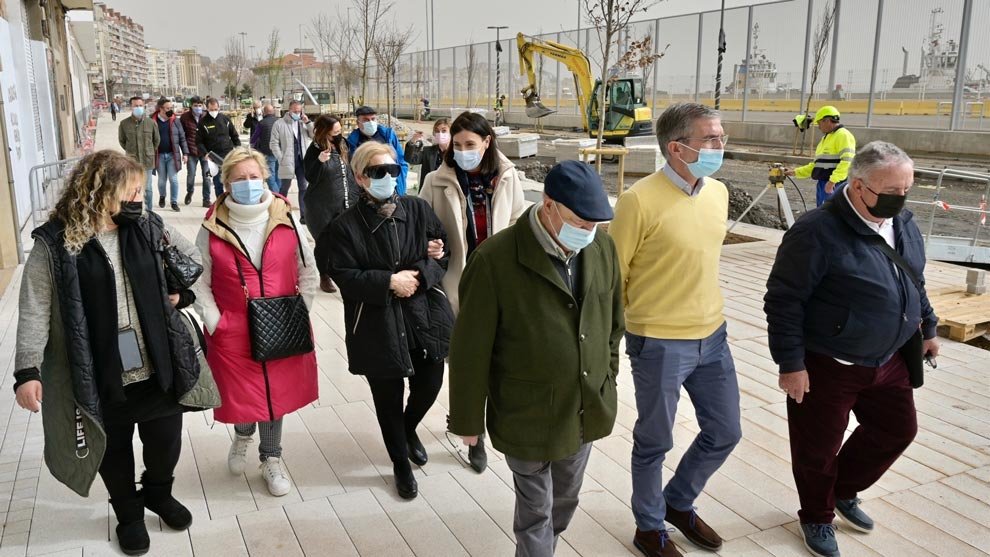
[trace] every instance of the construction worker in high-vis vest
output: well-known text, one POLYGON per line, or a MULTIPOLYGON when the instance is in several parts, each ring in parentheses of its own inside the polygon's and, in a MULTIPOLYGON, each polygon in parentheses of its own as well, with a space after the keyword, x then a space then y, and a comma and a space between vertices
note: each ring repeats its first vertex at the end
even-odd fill
POLYGON ((787 175, 805 179, 810 178, 817 180, 816 200, 818 208, 832 195, 836 188, 847 181, 848 171, 856 150, 856 140, 852 133, 840 123, 840 113, 833 105, 822 106, 816 113, 813 122, 823 132, 824 136, 816 147, 815 160, 805 165, 786 171, 787 175))

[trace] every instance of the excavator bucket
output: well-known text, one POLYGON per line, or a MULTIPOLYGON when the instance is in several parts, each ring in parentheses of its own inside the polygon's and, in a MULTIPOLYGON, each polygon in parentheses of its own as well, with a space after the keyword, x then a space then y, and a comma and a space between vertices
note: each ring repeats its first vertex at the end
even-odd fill
POLYGON ((526 116, 534 119, 541 118, 556 112, 555 110, 550 109, 543 104, 537 94, 533 93, 534 94, 527 95, 525 99, 526 105, 526 116))

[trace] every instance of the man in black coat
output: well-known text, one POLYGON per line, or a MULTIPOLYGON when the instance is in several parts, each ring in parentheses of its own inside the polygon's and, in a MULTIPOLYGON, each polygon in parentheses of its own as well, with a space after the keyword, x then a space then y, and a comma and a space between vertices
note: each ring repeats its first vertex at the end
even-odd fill
MULTIPOLYGON (((218 100, 210 97, 207 101, 207 114, 201 119, 197 130, 196 141, 199 152, 205 154, 212 152, 216 156, 213 161, 218 167, 222 164, 222 160, 236 147, 241 145, 239 134, 233 124, 228 117, 220 113, 218 100)), ((220 196, 223 192, 223 185, 218 171, 213 177, 214 189, 216 196, 220 196)))
POLYGON ((936 333, 937 319, 925 291, 923 275, 926 260, 923 238, 910 211, 902 210, 913 181, 913 161, 896 145, 876 140, 859 149, 851 165, 848 180, 821 209, 807 213, 785 234, 768 281, 765 302, 771 355, 780 368, 779 386, 786 393, 792 466, 801 507, 798 513, 806 545, 813 554, 828 557, 840 555, 832 523, 835 512, 852 528, 865 533, 873 530, 873 521, 859 506, 857 495, 875 483, 911 443, 917 431, 916 413, 909 366, 920 372, 922 355, 937 356, 939 349, 936 333), (843 444, 851 409, 859 425, 843 444))

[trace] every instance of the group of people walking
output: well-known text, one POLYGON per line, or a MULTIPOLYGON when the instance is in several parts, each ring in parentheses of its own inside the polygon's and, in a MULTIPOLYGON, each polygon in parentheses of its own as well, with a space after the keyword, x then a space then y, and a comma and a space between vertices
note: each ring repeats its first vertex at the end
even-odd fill
MULTIPOLYGON (((616 419, 620 344, 630 358, 637 414, 631 454, 633 543, 647 557, 680 556, 664 524, 675 526, 695 546, 718 552, 724 541, 695 506, 702 490, 741 439, 739 393, 719 284, 719 258, 728 218, 728 189, 716 179, 726 141, 718 112, 693 102, 669 106, 656 122, 656 137, 667 163, 612 203, 592 166, 564 161, 548 172, 540 202, 525 201, 520 170, 498 150, 495 132, 483 116, 470 113, 435 123, 432 145, 419 152, 423 168, 418 196, 404 195, 408 164, 393 130, 380 124, 373 108, 358 108, 356 129, 345 139, 340 121, 327 114, 310 123, 296 104, 280 120, 268 104, 252 114, 250 148, 237 146, 230 122, 211 105, 174 125, 167 101, 156 108, 156 125, 121 121, 121 143, 131 156, 101 150, 80 160, 50 221, 36 230, 21 289, 15 388, 20 406, 38 412, 44 388, 46 461, 55 477, 83 496, 99 473, 111 497, 121 550, 134 555, 148 551, 145 507, 174 529, 187 529, 194 517, 170 493, 181 446, 182 413, 212 408, 216 421, 234 425, 227 466, 232 474, 244 474, 257 432, 260 472, 273 496, 293 489, 281 453, 282 420, 318 397, 317 359, 308 314, 319 288, 342 296, 348 369, 367 379, 398 496, 412 500, 419 492, 412 465, 427 466, 430 456, 416 430, 440 393, 449 362, 448 431, 466 447, 466 464, 481 474, 487 467, 486 440, 506 457, 516 495, 513 526, 518 556, 550 556, 575 512, 593 442, 611 434, 616 419), (152 212, 149 167, 171 169, 212 152, 221 156, 216 200, 210 207, 193 245, 152 212), (669 480, 662 477, 682 387, 691 399, 700 429, 669 480), (144 471, 137 489, 131 436, 136 425, 144 445, 144 471), (202 269, 197 281, 176 286, 177 264, 202 269), (299 218, 285 196, 293 178, 300 182, 299 218), (196 120, 196 154, 188 151, 189 120, 196 120), (203 331, 187 318, 186 306, 195 306, 203 331), (301 226, 317 240, 312 249, 301 226), (163 134, 173 143, 160 150, 163 134)), ((903 202, 912 177, 910 158, 893 145, 874 141, 850 161, 849 180, 821 210, 812 211, 785 235, 765 296, 771 352, 780 366, 780 387, 786 396, 803 537, 813 555, 838 556, 832 520, 835 511, 857 531, 874 527, 856 496, 881 476, 914 436, 916 424, 908 371, 915 356, 936 355, 935 319, 923 287, 924 248, 903 202), (851 409, 860 425, 844 445, 841 439, 851 409), (917 353, 905 348, 917 336, 917 353)))

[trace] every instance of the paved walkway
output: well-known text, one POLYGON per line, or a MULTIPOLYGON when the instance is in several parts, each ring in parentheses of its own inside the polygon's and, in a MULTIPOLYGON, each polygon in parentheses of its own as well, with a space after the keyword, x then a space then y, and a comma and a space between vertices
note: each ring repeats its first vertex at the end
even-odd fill
MULTIPOLYGON (((255 468, 238 477, 226 471, 226 454, 233 431, 202 413, 186 415, 183 450, 176 474, 176 494, 193 512, 195 522, 188 532, 171 532, 153 515, 147 515, 153 555, 252 556, 338 555, 503 556, 513 555, 511 474, 498 454, 482 476, 462 467, 444 438, 446 389, 420 429, 431 463, 416 471, 421 497, 411 502, 400 501, 391 486, 391 467, 379 433, 367 384, 346 371, 340 297, 319 293, 313 315, 320 369, 320 400, 285 419, 284 454, 295 487, 285 498, 271 498, 255 468)), ((929 373, 925 387, 916 392, 920 430, 916 441, 874 488, 863 494, 866 509, 878 522, 877 531, 865 536, 840 526, 839 539, 844 555, 942 556, 963 557, 990 554, 990 353, 946 340, 937 372, 929 373)), ((768 353, 761 297, 780 234, 747 226, 741 231, 766 240, 725 247, 721 272, 730 335, 742 393, 744 438, 697 503, 706 520, 727 539, 721 556, 806 555, 797 531, 797 497, 790 470, 784 397, 776 387, 777 375, 768 353)), ((114 522, 102 484, 98 480, 89 499, 80 498, 56 482, 42 465, 41 418, 17 407, 11 390, 20 271, 0 300, 0 436, 0 517, 3 523, 0 555, 63 556, 119 555, 113 533, 114 522)), ((558 547, 558 555, 592 557, 636 554, 631 542, 634 527, 629 507, 631 432, 636 416, 628 359, 623 358, 619 382, 620 407, 613 435, 594 444, 578 512, 558 547)), ((680 405, 675 447, 665 464, 668 478, 698 428, 687 396, 680 405)), ((182 206, 182 213, 162 213, 191 239, 206 209, 182 206)), ((931 265, 926 276, 932 288, 962 283, 964 273, 958 267, 931 265)), ((115 125, 106 118, 99 125, 98 147, 113 147, 115 125)), ((693 554, 706 556, 674 532, 673 538, 693 554)))

